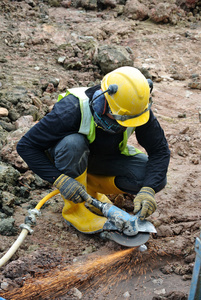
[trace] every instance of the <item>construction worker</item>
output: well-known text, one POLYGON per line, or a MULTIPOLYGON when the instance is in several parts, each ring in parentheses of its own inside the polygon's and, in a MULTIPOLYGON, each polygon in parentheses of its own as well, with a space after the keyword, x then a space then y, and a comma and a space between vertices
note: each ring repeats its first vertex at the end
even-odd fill
POLYGON ((86 202, 90 195, 104 202, 110 202, 105 194, 129 193, 135 195, 134 204, 134 214, 141 210, 140 217, 143 220, 154 212, 157 206, 154 195, 166 186, 166 175, 170 157, 170 153, 164 132, 151 109, 152 101, 150 94, 152 87, 152 82, 146 79, 137 68, 125 66, 117 69, 105 75, 100 84, 90 88, 77 88, 69 89, 65 95, 59 95, 58 101, 51 112, 44 117, 27 132, 18 143, 17 150, 19 154, 33 171, 43 179, 53 184, 60 192, 64 200, 63 217, 81 232, 98 232, 104 224, 103 217, 99 215, 97 211, 92 211, 92 207, 86 206, 86 202), (127 144, 128 137, 135 132, 138 143, 145 149, 146 154, 127 144))

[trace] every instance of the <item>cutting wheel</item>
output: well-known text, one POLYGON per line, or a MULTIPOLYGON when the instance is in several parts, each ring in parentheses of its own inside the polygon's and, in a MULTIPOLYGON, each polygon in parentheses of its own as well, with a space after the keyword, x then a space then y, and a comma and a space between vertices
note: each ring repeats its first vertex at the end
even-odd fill
POLYGON ((120 233, 116 231, 112 231, 108 232, 109 231, 105 231, 100 234, 100 236, 103 238, 109 239, 114 241, 119 244, 128 247, 136 247, 141 245, 147 242, 150 237, 150 233, 138 233, 137 235, 133 236, 127 236, 122 233, 120 233))

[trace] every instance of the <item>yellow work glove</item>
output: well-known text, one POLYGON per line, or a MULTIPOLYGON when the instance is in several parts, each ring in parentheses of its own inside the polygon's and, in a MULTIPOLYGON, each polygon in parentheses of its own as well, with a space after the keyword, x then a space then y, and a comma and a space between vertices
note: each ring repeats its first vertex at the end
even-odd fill
POLYGON ((154 196, 155 196, 155 192, 152 188, 148 187, 142 187, 141 189, 136 196, 134 200, 134 214, 135 214, 141 210, 139 219, 143 220, 147 217, 151 215, 156 210, 157 206, 154 196))
POLYGON ((86 191, 84 186, 76 180, 66 175, 62 174, 57 178, 53 184, 60 192, 62 196, 66 199, 74 202, 75 203, 81 203, 81 202, 90 200, 91 198, 86 191))

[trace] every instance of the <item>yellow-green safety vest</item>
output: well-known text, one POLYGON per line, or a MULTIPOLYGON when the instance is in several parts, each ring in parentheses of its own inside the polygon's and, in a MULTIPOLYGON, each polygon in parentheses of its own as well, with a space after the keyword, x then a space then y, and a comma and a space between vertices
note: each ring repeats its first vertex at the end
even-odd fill
MULTIPOLYGON (((85 91, 89 88, 87 87, 79 87, 75 88, 69 89, 65 93, 59 94, 57 102, 58 101, 59 101, 66 96, 70 94, 71 94, 78 98, 79 100, 81 112, 81 120, 80 127, 78 132, 87 136, 89 143, 91 143, 95 140, 96 134, 96 129, 95 131, 96 126, 89 105, 89 99, 85 93, 85 91)), ((135 127, 129 127, 124 131, 123 135, 123 139, 120 143, 119 145, 119 149, 121 153, 127 156, 132 156, 142 152, 138 149, 131 145, 127 144, 128 139, 133 132, 135 131, 135 127)))

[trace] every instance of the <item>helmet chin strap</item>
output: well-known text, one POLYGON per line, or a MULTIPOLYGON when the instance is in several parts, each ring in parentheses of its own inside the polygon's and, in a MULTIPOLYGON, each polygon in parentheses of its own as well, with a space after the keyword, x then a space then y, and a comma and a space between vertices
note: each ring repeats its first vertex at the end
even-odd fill
POLYGON ((97 114, 94 110, 93 117, 95 122, 97 126, 98 127, 99 127, 105 131, 111 134, 115 134, 124 132, 126 129, 126 127, 124 127, 117 122, 116 120, 111 118, 105 114, 103 115, 101 115, 97 114))
POLYGON ((145 110, 138 114, 134 115, 118 115, 112 114, 112 112, 110 113, 112 117, 116 120, 124 121, 130 119, 136 118, 140 116, 149 110, 150 110, 153 102, 151 96, 149 100, 149 104, 148 106, 145 110))

